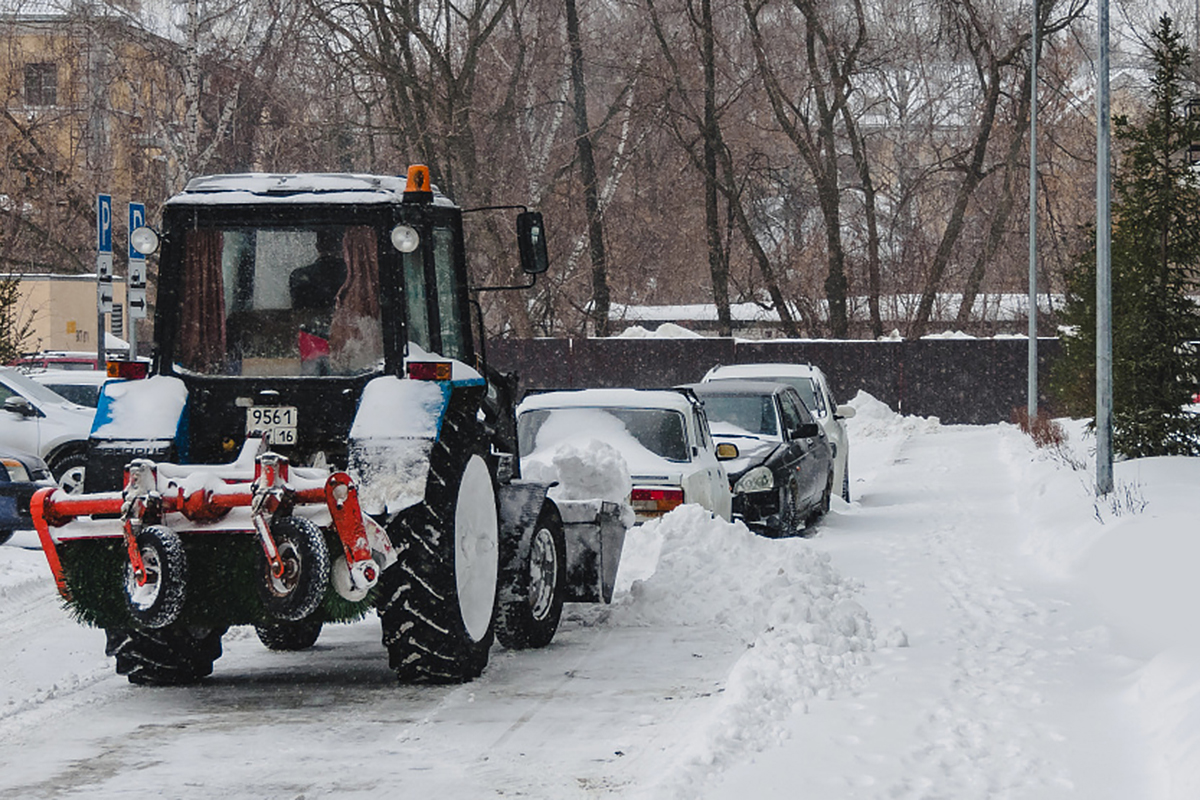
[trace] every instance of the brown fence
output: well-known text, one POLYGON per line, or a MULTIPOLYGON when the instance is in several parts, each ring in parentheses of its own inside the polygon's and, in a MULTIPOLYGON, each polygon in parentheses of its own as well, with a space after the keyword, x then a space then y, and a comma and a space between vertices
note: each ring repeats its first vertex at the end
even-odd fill
MULTIPOLYGON (((1026 339, 935 339, 912 341, 744 341, 716 338, 695 339, 505 339, 488 342, 487 357, 493 367, 518 373, 522 391, 603 387, 655 388, 699 381, 710 367, 720 364, 768 362, 813 363, 827 374, 835 398, 843 403, 862 389, 904 414, 939 417, 944 423, 984 424, 1010 420, 1014 408, 1026 408, 1028 348, 1026 339)), ((1049 367, 1060 351, 1058 339, 1038 339, 1040 406, 1048 407, 1046 391, 1049 367)))

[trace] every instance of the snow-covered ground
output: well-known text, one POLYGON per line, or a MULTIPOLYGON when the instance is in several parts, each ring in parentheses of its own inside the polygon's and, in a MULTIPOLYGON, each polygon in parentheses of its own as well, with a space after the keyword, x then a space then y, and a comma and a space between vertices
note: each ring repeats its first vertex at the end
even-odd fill
POLYGON ((304 653, 270 653, 244 628, 230 632, 212 678, 193 688, 137 688, 112 673, 101 632, 77 626, 60 607, 44 560, 27 533, 0 548, 0 798, 373 798, 388 796, 583 798, 1056 798, 1182 800, 1200 795, 1200 585, 1194 578, 1200 559, 1200 459, 1153 459, 1117 464, 1117 490, 1109 500, 1093 497, 1089 440, 1079 423, 1064 421, 1070 439, 1062 449, 1039 450, 1013 426, 942 426, 935 420, 899 417, 869 396, 859 395, 851 424, 853 503, 838 501, 810 539, 765 540, 689 506, 630 532, 613 606, 569 606, 558 638, 542 651, 509 652, 497 647, 482 679, 453 687, 398 687, 386 665, 375 620, 327 628, 316 648, 304 653))

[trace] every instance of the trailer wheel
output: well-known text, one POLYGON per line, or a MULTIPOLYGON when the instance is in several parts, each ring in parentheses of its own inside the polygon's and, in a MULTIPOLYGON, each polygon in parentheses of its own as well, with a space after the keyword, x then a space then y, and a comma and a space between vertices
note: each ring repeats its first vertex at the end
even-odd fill
POLYGON ((566 547, 562 520, 554 504, 547 500, 543 505, 527 546, 518 546, 505 560, 502 572, 499 611, 497 618, 497 636, 503 645, 511 649, 540 648, 551 643, 560 621, 566 590, 566 547))
POLYGON ((283 518, 272 524, 271 529, 283 566, 283 573, 279 576, 274 575, 265 553, 260 551, 258 556, 259 572, 262 579, 259 585, 260 595, 267 613, 278 620, 293 622, 309 617, 320 605, 328 587, 330 567, 330 557, 322 532, 316 524, 306 518, 293 516, 283 518))
POLYGON ((494 483, 480 448, 464 444, 463 424, 448 418, 443 423, 442 439, 433 446, 424 502, 397 517, 389 532, 401 558, 381 575, 378 611, 391 666, 403 682, 455 683, 474 679, 483 672, 494 637, 493 621, 499 570, 499 523, 494 483))
POLYGON ((131 564, 125 564, 124 594, 128 611, 135 622, 144 627, 153 629, 164 628, 176 620, 184 605, 188 572, 186 555, 180 536, 166 526, 148 526, 138 533, 136 541, 145 571, 145 581, 139 585, 131 564))
POLYGON ((222 655, 221 639, 225 628, 194 628, 178 624, 155 630, 106 628, 106 655, 116 658, 117 674, 126 675, 130 683, 142 685, 181 685, 193 683, 211 674, 214 661, 222 655))
POLYGON ((255 624, 255 631, 261 643, 269 649, 276 651, 298 651, 307 649, 313 646, 319 638, 323 626, 322 622, 309 619, 292 622, 285 622, 274 624, 255 624))

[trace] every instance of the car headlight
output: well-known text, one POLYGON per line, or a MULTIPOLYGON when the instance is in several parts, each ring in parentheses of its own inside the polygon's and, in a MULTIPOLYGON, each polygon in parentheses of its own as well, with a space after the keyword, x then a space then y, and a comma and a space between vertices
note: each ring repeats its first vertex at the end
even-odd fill
POLYGON ((774 488, 774 476, 771 470, 764 466, 759 466, 746 473, 735 485, 733 490, 736 494, 766 491, 774 488))

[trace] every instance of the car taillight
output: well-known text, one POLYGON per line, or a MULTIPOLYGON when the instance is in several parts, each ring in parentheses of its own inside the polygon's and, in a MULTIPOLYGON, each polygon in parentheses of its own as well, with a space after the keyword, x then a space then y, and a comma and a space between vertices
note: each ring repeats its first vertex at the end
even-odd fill
POLYGON ((452 366, 451 362, 433 361, 409 361, 407 365, 407 373, 410 378, 415 380, 444 381, 452 380, 452 366))
POLYGON ((109 378, 128 380, 138 380, 146 378, 148 373, 148 364, 144 361, 111 360, 106 362, 106 373, 109 378))
POLYGON ((635 511, 644 514, 658 514, 668 512, 685 502, 682 489, 674 488, 634 488, 631 493, 631 503, 635 511))

